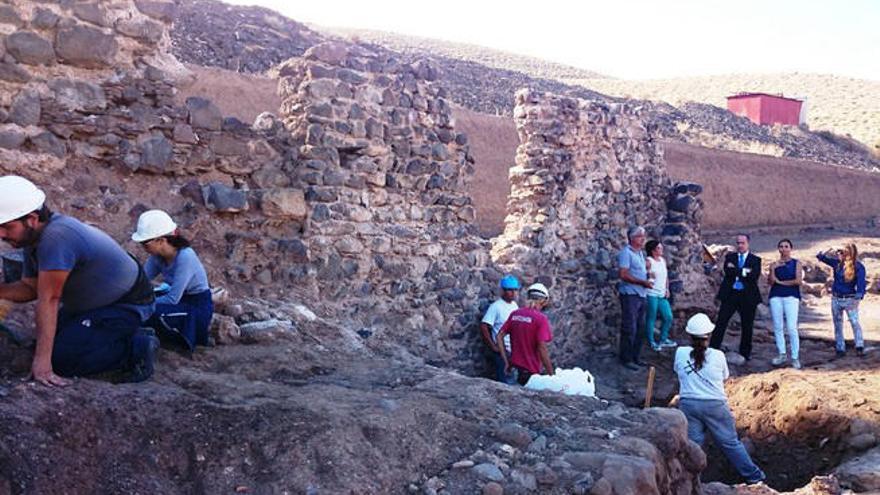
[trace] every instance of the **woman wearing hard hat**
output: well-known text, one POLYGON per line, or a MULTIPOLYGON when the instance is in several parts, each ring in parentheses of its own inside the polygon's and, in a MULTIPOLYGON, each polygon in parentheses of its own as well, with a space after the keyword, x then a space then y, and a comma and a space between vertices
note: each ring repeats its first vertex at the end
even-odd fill
POLYGON ((207 345, 209 329, 213 313, 211 293, 204 267, 188 240, 179 234, 178 227, 168 214, 161 210, 148 210, 139 217, 136 231, 131 237, 133 241, 140 243, 150 255, 144 266, 147 276, 151 281, 161 274, 164 282, 157 293, 156 312, 147 324, 156 328, 161 337, 179 339, 177 332, 185 339, 185 345, 191 350, 197 345, 207 345))
POLYGON ((730 376, 725 355, 720 351, 709 347, 709 337, 715 326, 705 314, 699 313, 689 319, 686 326, 686 331, 691 337, 692 345, 679 347, 676 352, 674 363, 674 369, 678 376, 680 384, 680 397, 679 408, 686 416, 688 423, 688 437, 702 447, 707 429, 715 443, 723 452, 747 483, 757 483, 765 480, 765 473, 754 463, 737 435, 734 419, 728 405, 723 383, 730 376))

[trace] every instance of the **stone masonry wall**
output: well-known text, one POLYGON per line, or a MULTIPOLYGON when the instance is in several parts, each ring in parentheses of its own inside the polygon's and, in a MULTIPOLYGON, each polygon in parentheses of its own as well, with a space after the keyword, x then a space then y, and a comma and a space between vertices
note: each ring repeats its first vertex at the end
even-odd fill
POLYGON ((576 362, 578 354, 615 342, 619 320, 619 305, 616 295, 617 276, 616 254, 626 243, 626 230, 633 225, 645 226, 652 238, 662 238, 669 259, 673 292, 681 294, 699 291, 699 254, 699 186, 692 184, 673 185, 667 175, 660 146, 638 107, 552 95, 524 89, 517 93, 515 116, 521 143, 517 151, 516 164, 510 171, 511 191, 504 234, 494 240, 493 259, 502 267, 521 274, 526 281, 537 280, 550 285, 554 305, 550 313, 555 330, 553 353, 561 364, 576 362))
MULTIPOLYGON (((267 115, 252 126, 224 116, 214 104, 202 98, 189 98, 184 106, 175 104, 175 82, 187 72, 167 51, 169 44, 167 28, 177 6, 172 2, 144 0, 121 0, 96 2, 16 3, 0 5, 0 32, 6 33, 0 45, 7 52, 0 63, 0 84, 4 100, 0 102, 0 170, 25 175, 47 189, 51 208, 98 225, 125 244, 138 214, 149 208, 165 208, 180 223, 186 235, 192 237, 215 286, 235 286, 238 295, 278 296, 289 292, 281 285, 302 278, 305 247, 300 238, 306 214, 303 191, 292 187, 285 170, 293 170, 289 144, 277 120, 267 115)), ((142 255, 138 247, 128 244, 130 251, 142 255)))
POLYGON ((167 28, 176 4, 162 1, 116 0, 107 2, 12 3, 0 5, 0 25, 5 53, 0 62, 0 172, 27 175, 47 190, 51 208, 98 225, 142 259, 144 252, 128 239, 138 215, 149 208, 163 208, 177 220, 205 263, 212 285, 226 287, 234 298, 223 321, 242 324, 274 318, 270 304, 234 304, 248 298, 304 304, 350 330, 369 347, 476 374, 485 364, 478 328, 479 317, 493 298, 504 267, 515 267, 528 283, 542 275, 563 294, 554 319, 584 324, 560 339, 567 365, 586 343, 607 343, 613 313, 602 313, 613 300, 600 287, 608 276, 606 268, 625 222, 632 219, 663 229, 680 248, 688 251, 699 209, 696 186, 685 186, 680 197, 669 196, 669 179, 645 171, 659 165, 646 130, 629 111, 595 110, 588 131, 568 132, 579 114, 566 106, 530 104, 535 111, 550 112, 544 119, 524 119, 522 151, 538 149, 538 136, 552 145, 542 171, 529 164, 512 195, 513 216, 501 250, 501 269, 490 261, 490 244, 476 235, 475 214, 466 186, 474 166, 465 134, 457 132, 437 69, 428 62, 401 63, 386 52, 378 53, 354 44, 321 43, 279 67, 280 118, 264 113, 251 125, 224 116, 212 102, 198 97, 175 103, 176 84, 187 72, 168 52, 167 28), (588 195, 551 185, 575 177, 579 185, 592 176, 588 195), (623 163, 615 173, 584 175, 588 163, 623 163), (663 228, 666 200, 678 209, 663 228), (625 200, 633 184, 645 201, 625 200), (582 287, 594 287, 599 300, 584 296, 582 287))
POLYGON ((291 59, 280 67, 283 122, 294 140, 300 144, 297 174, 310 210, 305 230, 311 265, 323 300, 340 303, 340 310, 363 320, 363 334, 377 336, 380 341, 403 346, 433 362, 450 364, 468 370, 482 362, 477 329, 479 296, 501 276, 487 265, 489 245, 475 235, 474 210, 465 185, 473 171, 465 134, 457 133, 443 89, 437 82, 437 70, 427 63, 405 64, 355 45, 327 42, 309 49, 301 59, 291 59))

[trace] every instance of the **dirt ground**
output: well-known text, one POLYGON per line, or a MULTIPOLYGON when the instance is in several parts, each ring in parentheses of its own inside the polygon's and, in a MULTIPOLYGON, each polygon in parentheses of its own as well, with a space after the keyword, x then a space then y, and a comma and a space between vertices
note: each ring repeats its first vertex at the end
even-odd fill
MULTIPOLYGON (((505 386, 374 353, 343 330, 326 324, 294 322, 295 333, 244 344, 199 351, 192 360, 163 350, 156 379, 144 385, 114 384, 105 380, 79 380, 67 390, 50 390, 23 381, 31 354, 3 338, 0 351, 0 494, 61 492, 192 493, 432 493, 425 488, 445 486, 436 493, 478 493, 483 483, 473 469, 449 469, 458 462, 505 466, 505 493, 527 493, 520 482, 553 471, 544 493, 569 493, 586 485, 582 474, 553 461, 582 450, 617 451, 620 447, 590 435, 626 425, 631 436, 662 436, 662 428, 638 429, 647 417, 615 404, 619 402, 638 408, 644 401, 647 370, 626 371, 618 366, 612 348, 586 353, 581 365, 595 374, 600 401, 510 390, 505 386), (494 436, 499 427, 512 423, 525 427, 534 441, 544 435, 547 448, 539 454, 505 447, 494 436)), ((874 350, 880 340, 880 296, 871 293, 863 303, 862 318, 870 348, 867 358, 834 359, 828 296, 805 298, 801 330, 803 370, 773 369, 769 360, 776 354, 766 311, 757 319, 753 360, 733 367, 727 389, 742 438, 769 477, 768 486, 781 491, 801 487, 876 444, 880 433, 880 351, 874 350)), ((869 275, 880 272, 880 239, 871 238, 871 228, 813 228, 789 235, 796 247, 795 256, 806 260, 814 251, 852 239, 862 248, 869 275)), ((657 370, 652 406, 666 406, 677 392, 670 351, 643 351, 643 359, 657 370)), ((703 482, 740 483, 721 453, 709 445, 703 482)), ((753 250, 770 262, 780 232, 756 232, 753 250)), ((672 337, 685 344, 681 327, 687 315, 678 313, 672 337)), ((739 334, 737 321, 733 320, 725 345, 735 348, 739 334)), ((728 243, 729 234, 708 240, 728 243)))
POLYGON ((52 389, 24 381, 31 353, 0 336, 0 494, 88 493, 287 494, 480 494, 490 480, 507 493, 587 494, 593 485, 633 487, 640 493, 694 493, 692 484, 705 456, 687 443, 685 419, 664 409, 640 410, 603 400, 521 389, 428 366, 416 359, 385 356, 371 352, 357 335, 322 322, 296 321, 294 330, 267 334, 255 341, 200 350, 191 358, 161 350, 156 377, 144 384, 113 383, 112 379, 78 379, 64 389, 52 389))
MULTIPOLYGON (((829 294, 818 297, 806 295, 800 311, 801 371, 788 368, 774 369, 770 361, 777 353, 772 333, 772 324, 766 304, 761 305, 755 325, 753 358, 745 364, 731 366, 732 377, 726 388, 739 430, 757 462, 768 473, 768 484, 778 490, 792 490, 806 485, 813 476, 829 473, 842 461, 873 445, 880 436, 880 337, 880 295, 868 293, 860 308, 860 317, 866 340, 867 356, 859 359, 852 350, 844 359, 835 359, 829 294), (862 446, 852 439, 864 432, 873 435, 874 441, 862 446)), ((880 238, 874 237, 874 228, 862 226, 821 226, 801 230, 769 229, 752 233, 752 251, 763 258, 765 267, 779 256, 775 246, 782 237, 791 238, 795 248, 793 256, 806 261, 814 261, 816 252, 851 241, 859 247, 870 285, 880 270, 880 238)), ((644 402, 648 370, 633 372, 618 367, 613 348, 585 355, 582 365, 597 377, 597 395, 638 406, 644 402)), ((658 352, 643 348, 642 359, 657 370, 652 404, 665 406, 677 394, 677 380, 671 369, 675 349, 658 352)), ((702 476, 703 481, 738 482, 738 478, 718 449, 709 448, 709 466, 702 476)), ((736 350, 739 340, 739 323, 736 315, 730 324, 724 344, 726 349, 736 350)), ((676 311, 673 336, 681 344, 688 342, 682 328, 689 314, 676 311)), ((706 243, 733 244, 734 234, 708 235, 706 243)), ((845 332, 851 348, 852 332, 847 322, 845 332)))

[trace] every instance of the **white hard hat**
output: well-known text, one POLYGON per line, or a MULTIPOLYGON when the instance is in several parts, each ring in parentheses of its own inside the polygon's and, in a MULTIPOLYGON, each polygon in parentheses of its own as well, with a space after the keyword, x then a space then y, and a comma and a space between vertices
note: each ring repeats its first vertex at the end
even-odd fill
POLYGON ((0 225, 24 216, 32 212, 40 209, 44 205, 46 197, 44 192, 38 188, 29 180, 19 176, 6 176, 0 177, 0 225))
POLYGON ((549 298, 549 292, 545 285, 539 283, 535 283, 528 287, 527 292, 528 296, 534 295, 545 298, 549 298))
POLYGON ((709 334, 714 330, 715 326, 711 321, 708 316, 703 313, 697 313, 689 319, 686 325, 686 332, 691 335, 699 337, 703 337, 709 334))
POLYGON ((138 220, 136 232, 132 234, 131 239, 139 243, 171 234, 177 229, 177 225, 166 212, 159 210, 148 210, 140 215, 138 220))

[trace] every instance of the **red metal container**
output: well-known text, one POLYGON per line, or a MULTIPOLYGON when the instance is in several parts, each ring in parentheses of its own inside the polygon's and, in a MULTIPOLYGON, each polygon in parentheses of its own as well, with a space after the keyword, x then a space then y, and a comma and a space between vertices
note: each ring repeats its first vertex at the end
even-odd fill
POLYGON ((743 93, 727 97, 728 110, 738 115, 746 117, 757 124, 766 125, 778 124, 789 125, 798 125, 801 121, 802 100, 764 93, 743 93))

